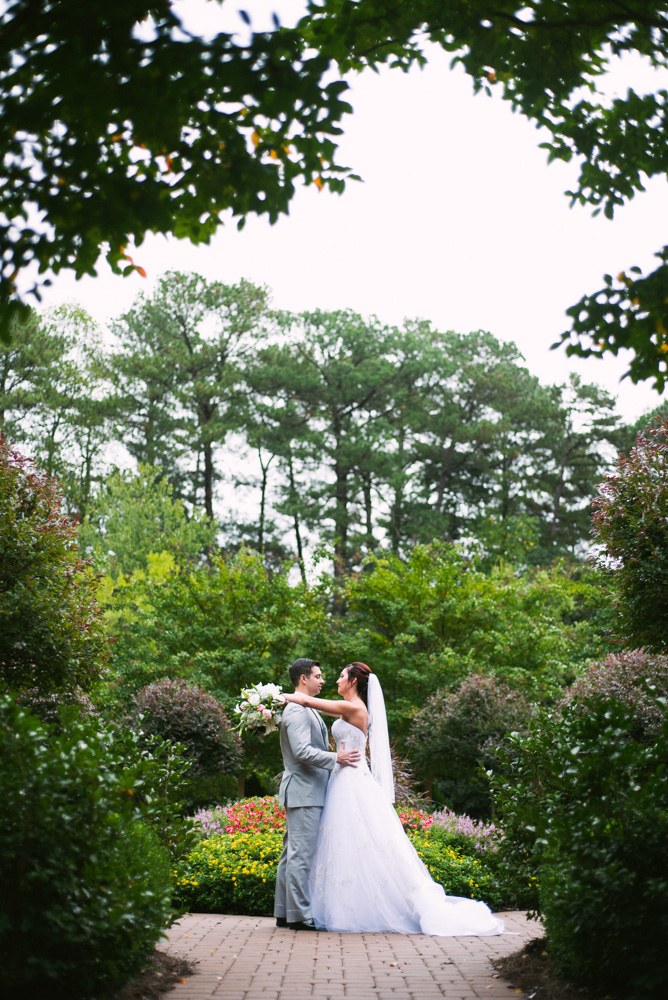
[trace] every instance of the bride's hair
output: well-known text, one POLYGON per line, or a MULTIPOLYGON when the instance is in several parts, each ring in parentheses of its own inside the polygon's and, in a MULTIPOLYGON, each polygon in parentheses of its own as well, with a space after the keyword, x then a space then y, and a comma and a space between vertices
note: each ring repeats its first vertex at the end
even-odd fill
POLYGON ((357 691, 358 695, 368 707, 367 696, 368 680, 372 672, 366 664, 359 662, 354 662, 347 665, 346 669, 348 672, 348 680, 352 681, 354 678, 357 682, 357 691))

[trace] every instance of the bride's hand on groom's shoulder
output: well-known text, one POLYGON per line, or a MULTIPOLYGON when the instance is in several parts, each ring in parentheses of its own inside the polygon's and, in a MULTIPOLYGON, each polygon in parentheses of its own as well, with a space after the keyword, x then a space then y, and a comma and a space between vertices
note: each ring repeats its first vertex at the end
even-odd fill
POLYGON ((306 696, 299 692, 289 693, 284 694, 284 697, 287 702, 293 702, 302 705, 304 705, 306 701, 306 696))

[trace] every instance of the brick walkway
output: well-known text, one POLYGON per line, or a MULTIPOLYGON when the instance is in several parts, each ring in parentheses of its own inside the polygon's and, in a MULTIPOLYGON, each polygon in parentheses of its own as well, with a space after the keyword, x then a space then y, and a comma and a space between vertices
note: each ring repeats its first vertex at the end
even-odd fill
POLYGON ((310 933, 276 928, 274 919, 214 914, 188 914, 169 930, 167 951, 198 962, 197 972, 167 995, 170 1000, 269 1000, 403 1000, 480 1000, 521 999, 522 994, 497 977, 491 961, 519 949, 529 940, 542 934, 541 926, 518 912, 502 913, 507 933, 494 937, 435 938, 421 935, 310 933))

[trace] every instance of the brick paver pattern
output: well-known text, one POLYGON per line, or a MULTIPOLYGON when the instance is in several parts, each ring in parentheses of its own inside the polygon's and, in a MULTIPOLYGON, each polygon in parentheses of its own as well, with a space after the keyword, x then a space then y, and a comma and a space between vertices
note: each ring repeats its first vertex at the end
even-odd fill
POLYGON ((434 937, 421 935, 316 933, 276 928, 274 919, 214 914, 187 914, 169 930, 166 951, 197 962, 196 972, 166 995, 172 1000, 335 1000, 480 1000, 521 999, 523 995, 498 976, 491 961, 517 950, 534 937, 542 936, 542 927, 517 911, 499 914, 505 921, 505 934, 493 937, 434 937))

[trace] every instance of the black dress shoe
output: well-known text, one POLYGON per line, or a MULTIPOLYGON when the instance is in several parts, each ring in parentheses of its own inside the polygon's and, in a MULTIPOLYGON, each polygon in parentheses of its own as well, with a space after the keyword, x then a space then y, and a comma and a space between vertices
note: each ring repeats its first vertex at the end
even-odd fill
POLYGON ((301 921, 299 922, 288 922, 287 925, 288 928, 293 930, 316 931, 317 929, 314 923, 301 921))
POLYGON ((276 919, 276 928, 285 928, 288 926, 286 918, 278 916, 276 919))

